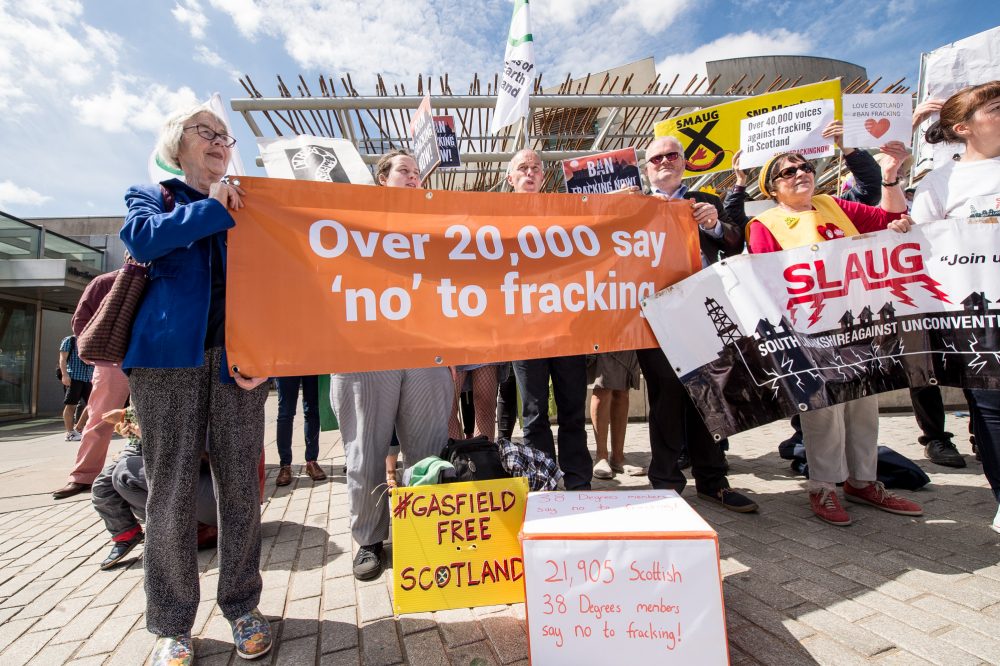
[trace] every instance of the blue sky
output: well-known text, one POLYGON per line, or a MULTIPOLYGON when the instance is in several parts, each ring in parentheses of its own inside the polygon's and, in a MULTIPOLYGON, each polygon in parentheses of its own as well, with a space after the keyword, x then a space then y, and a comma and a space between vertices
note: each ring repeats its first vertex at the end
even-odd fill
MULTIPOLYGON (((372 93, 376 72, 382 73, 388 86, 401 82, 414 91, 417 74, 448 74, 454 92, 464 92, 474 71, 491 77, 500 63, 512 0, 148 0, 0 0, 0 209, 20 217, 122 215, 122 195, 129 184, 146 180, 146 162, 162 119, 171 109, 206 99, 217 90, 225 100, 246 96, 236 77, 248 73, 264 95, 276 95, 276 74, 291 84, 301 73, 316 93, 318 74, 339 77, 348 71, 361 94, 372 93)), ((704 60, 767 54, 807 54, 853 61, 888 82, 902 77, 915 89, 921 53, 1000 24, 1000 2, 939 0, 841 1, 745 0, 735 3, 715 0, 531 0, 536 60, 547 84, 653 55, 663 76, 704 72, 704 60)), ((262 174, 253 164, 256 145, 241 116, 232 117, 247 171, 262 174)))

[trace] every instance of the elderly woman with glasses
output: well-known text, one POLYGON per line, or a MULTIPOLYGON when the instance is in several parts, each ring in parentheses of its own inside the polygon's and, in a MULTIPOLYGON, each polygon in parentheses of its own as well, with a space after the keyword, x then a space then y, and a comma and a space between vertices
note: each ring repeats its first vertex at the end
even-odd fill
POLYGON ((260 555, 261 548, 258 465, 263 448, 264 404, 269 390, 264 378, 245 377, 228 367, 225 354, 226 232, 236 225, 230 211, 242 208, 245 192, 235 183, 223 183, 234 142, 221 118, 203 106, 171 115, 162 130, 157 147, 160 158, 183 171, 185 180, 172 179, 157 185, 134 186, 126 192, 127 215, 120 236, 134 259, 149 264, 149 281, 134 321, 130 344, 122 366, 128 372, 131 396, 143 434, 143 461, 148 482, 147 535, 144 556, 147 629, 158 636, 151 663, 178 666, 192 662, 191 632, 200 599, 197 548, 196 494, 201 455, 207 441, 218 500, 219 606, 231 625, 238 655, 249 660, 266 654, 272 645, 269 623, 256 608, 261 594, 260 555))
MULTIPOLYGON (((775 156, 762 167, 759 177, 760 192, 774 199, 777 205, 754 218, 747 226, 748 245, 751 253, 772 252, 889 228, 900 233, 908 231, 911 221, 906 215, 906 203, 897 173, 908 152, 901 142, 891 142, 881 148, 888 157, 882 164, 882 195, 880 208, 815 193, 815 167, 800 154, 786 153, 775 156)), ((851 517, 840 503, 836 493, 836 484, 844 481, 843 492, 848 501, 867 504, 891 513, 913 516, 922 514, 921 505, 890 493, 876 478, 878 425, 878 400, 874 395, 802 414, 801 422, 809 469, 809 494, 811 509, 818 518, 832 524, 842 526, 851 524, 851 517)))

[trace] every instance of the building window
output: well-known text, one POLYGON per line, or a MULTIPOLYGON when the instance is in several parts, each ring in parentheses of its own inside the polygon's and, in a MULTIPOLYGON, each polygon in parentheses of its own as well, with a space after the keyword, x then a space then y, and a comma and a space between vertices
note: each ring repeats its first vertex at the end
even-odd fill
POLYGON ((35 336, 35 306, 31 304, 0 300, 0 419, 29 415, 31 411, 33 349, 35 336))

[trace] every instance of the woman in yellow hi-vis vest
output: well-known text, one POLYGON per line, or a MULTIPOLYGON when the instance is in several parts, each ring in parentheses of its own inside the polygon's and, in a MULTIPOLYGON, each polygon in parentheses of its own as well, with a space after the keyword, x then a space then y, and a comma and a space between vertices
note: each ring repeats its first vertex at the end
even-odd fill
MULTIPOLYGON (((747 226, 748 245, 751 253, 771 252, 888 228, 898 232, 906 232, 910 227, 905 198, 896 172, 908 153, 900 142, 892 142, 881 149, 890 157, 883 164, 881 207, 877 208, 815 193, 815 167, 799 153, 786 153, 774 157, 762 167, 759 179, 760 191, 775 200, 777 205, 754 218, 747 226)), ((918 504, 890 493, 876 479, 878 422, 878 401, 874 395, 801 414, 803 440, 809 465, 809 495, 811 508, 818 518, 835 525, 849 525, 852 519, 840 504, 835 485, 842 482, 845 499, 874 506, 888 512, 906 515, 922 515, 922 507, 918 504)))

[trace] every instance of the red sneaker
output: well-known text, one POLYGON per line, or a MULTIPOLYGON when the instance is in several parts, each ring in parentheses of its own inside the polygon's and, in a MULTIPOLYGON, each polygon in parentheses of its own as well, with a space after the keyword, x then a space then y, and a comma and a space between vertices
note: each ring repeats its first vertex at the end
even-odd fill
POLYGON ((888 512, 901 515, 918 516, 923 514, 922 507, 918 504, 889 492, 881 482, 876 481, 863 488, 856 488, 846 481, 843 487, 845 498, 849 501, 867 504, 888 512))
POLYGON ((846 526, 851 524, 852 520, 849 514, 842 507, 835 491, 828 488, 823 488, 817 491, 810 491, 809 496, 811 508, 815 515, 822 520, 831 524, 839 526, 846 526))

